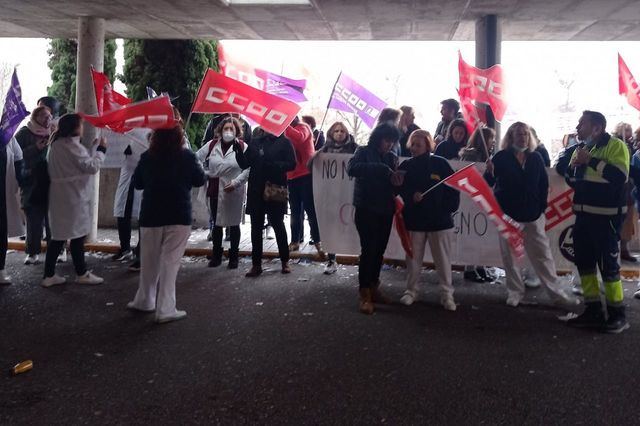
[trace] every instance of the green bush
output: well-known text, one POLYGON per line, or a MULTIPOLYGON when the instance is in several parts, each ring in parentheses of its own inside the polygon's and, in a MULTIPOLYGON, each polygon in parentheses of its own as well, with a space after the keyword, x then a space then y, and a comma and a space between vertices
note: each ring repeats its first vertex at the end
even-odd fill
MULTIPOLYGON (((62 106, 61 113, 75 110, 75 95, 77 64, 77 41, 73 39, 51 39, 48 51, 49 58, 48 65, 51 70, 52 85, 47 90, 49 96, 54 96, 61 102, 62 106)), ((115 80, 116 62, 115 54, 116 50, 116 45, 115 40, 105 40, 104 65, 104 71, 111 81, 115 80)))
MULTIPOLYGON (((200 84, 207 68, 217 69, 217 41, 187 40, 144 40, 133 39, 124 41, 124 54, 125 62, 123 70, 123 75, 119 77, 127 87, 126 94, 135 101, 143 100, 147 98, 146 86, 152 87, 157 93, 168 92, 171 97, 178 97, 172 102, 176 106, 186 121, 200 84)), ((208 117, 200 114, 194 114, 191 118, 187 132, 189 140, 193 146, 197 146, 203 136, 208 117)))

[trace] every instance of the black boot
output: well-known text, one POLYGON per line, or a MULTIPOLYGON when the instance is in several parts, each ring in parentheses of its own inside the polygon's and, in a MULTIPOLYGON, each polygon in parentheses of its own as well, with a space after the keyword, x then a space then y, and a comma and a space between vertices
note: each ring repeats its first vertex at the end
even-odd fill
POLYGON ((589 302, 585 304, 585 309, 583 313, 577 317, 567 321, 567 325, 579 328, 589 328, 600 329, 605 323, 605 321, 601 302, 589 302))
POLYGON ((222 264, 223 247, 214 247, 212 253, 211 259, 209 262, 208 266, 211 267, 216 267, 222 264))
POLYGON ((229 259, 228 265, 228 269, 237 269, 238 267, 238 248, 231 248, 228 253, 229 259))
POLYGON ((629 328, 630 326, 626 319, 625 310, 625 306, 607 306, 608 318, 606 322, 601 326, 601 331, 606 333, 617 334, 629 328))

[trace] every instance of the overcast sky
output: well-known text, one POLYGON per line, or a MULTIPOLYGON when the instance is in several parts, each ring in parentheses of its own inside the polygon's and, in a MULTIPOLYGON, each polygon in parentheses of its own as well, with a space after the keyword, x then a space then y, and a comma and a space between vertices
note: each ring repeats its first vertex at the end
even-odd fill
MULTIPOLYGON (((337 75, 342 70, 388 102, 391 106, 410 105, 416 109, 417 124, 433 132, 439 118, 439 100, 455 96, 458 78, 457 51, 461 51, 467 62, 474 64, 474 42, 409 42, 261 41, 224 41, 227 55, 240 58, 262 68, 294 78, 308 78, 307 102, 303 107, 303 113, 311 112, 320 120, 337 75)), ((608 116, 611 127, 621 119, 631 122, 634 127, 640 126, 639 115, 617 93, 617 52, 621 53, 634 75, 640 76, 640 42, 503 42, 502 61, 507 78, 507 93, 509 108, 503 126, 520 119, 536 127, 542 139, 550 146, 573 128, 583 108, 599 110, 608 116), (573 112, 561 113, 558 108, 567 102, 567 95, 573 112)), ((50 81, 50 72, 47 66, 47 39, 0 39, 0 64, 12 66, 17 64, 26 106, 32 108, 37 98, 45 94, 50 81)), ((117 53, 119 72, 122 65, 122 47, 117 53)), ((116 89, 125 90, 120 83, 116 83, 116 89)))

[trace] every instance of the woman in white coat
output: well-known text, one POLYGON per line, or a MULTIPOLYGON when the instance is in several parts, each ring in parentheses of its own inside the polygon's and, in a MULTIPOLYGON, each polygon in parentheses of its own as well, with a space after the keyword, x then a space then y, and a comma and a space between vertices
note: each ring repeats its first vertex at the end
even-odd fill
POLYGON ((114 216, 117 220, 117 226, 120 244, 120 248, 118 252, 112 256, 112 261, 122 261, 133 257, 133 252, 131 249, 131 218, 138 219, 141 205, 142 191, 135 190, 132 183, 132 177, 135 169, 139 161, 141 154, 149 148, 149 137, 151 133, 149 129, 138 128, 140 129, 134 129, 124 135, 129 142, 124 152, 124 161, 120 170, 119 180, 116 190, 114 202, 114 216))
POLYGON ((57 131, 52 134, 48 156, 48 171, 50 179, 49 198, 49 216, 51 235, 46 254, 44 278, 41 285, 47 287, 62 284, 67 280, 55 274, 56 260, 66 240, 70 240, 70 249, 77 278, 76 282, 80 284, 100 284, 104 280, 87 270, 84 257, 84 239, 91 229, 92 216, 91 211, 92 176, 98 172, 104 160, 106 151, 106 142, 104 138, 96 139, 92 145, 99 144, 93 154, 79 141, 83 126, 81 117, 77 114, 66 114, 60 118, 57 131))
POLYGON ((238 120, 232 117, 227 117, 221 121, 215 130, 213 139, 205 144, 197 153, 197 157, 203 164, 208 178, 207 195, 211 214, 214 224, 212 235, 213 247, 209 268, 221 265, 223 250, 222 244, 223 230, 226 226, 230 228, 229 269, 237 269, 240 234, 240 229, 246 192, 246 183, 248 179, 250 169, 242 170, 236 160, 233 144, 238 140, 244 152, 247 147, 240 139, 242 138, 242 128, 238 120))
POLYGON ((24 217, 20 208, 20 192, 18 183, 21 182, 23 162, 23 156, 22 151, 16 139, 12 137, 9 143, 0 148, 0 285, 7 285, 11 284, 11 277, 5 272, 6 255, 8 247, 8 238, 24 235, 25 231, 24 217))

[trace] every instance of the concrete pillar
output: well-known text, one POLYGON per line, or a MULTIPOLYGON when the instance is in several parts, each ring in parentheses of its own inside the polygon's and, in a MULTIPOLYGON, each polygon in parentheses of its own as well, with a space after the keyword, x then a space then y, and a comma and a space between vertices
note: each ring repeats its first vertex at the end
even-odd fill
MULTIPOLYGON (((93 115, 97 113, 97 107, 90 69, 92 65, 97 71, 103 71, 104 61, 105 20, 101 18, 89 17, 80 17, 78 23, 78 41, 76 87, 76 111, 93 115)), ((91 199, 92 227, 87 241, 93 241, 97 240, 99 185, 99 173, 92 178, 93 193, 91 199)), ((85 122, 82 138, 83 143, 93 152, 95 148, 92 143, 98 135, 98 130, 85 122)))
MULTIPOLYGON (((491 67, 493 65, 501 63, 501 53, 502 31, 501 21, 497 15, 487 15, 477 19, 475 27, 475 35, 476 67, 484 69, 491 67)), ((488 126, 495 129, 497 135, 496 140, 499 140, 500 134, 500 124, 496 121, 494 116, 489 107, 486 106, 488 126)))

